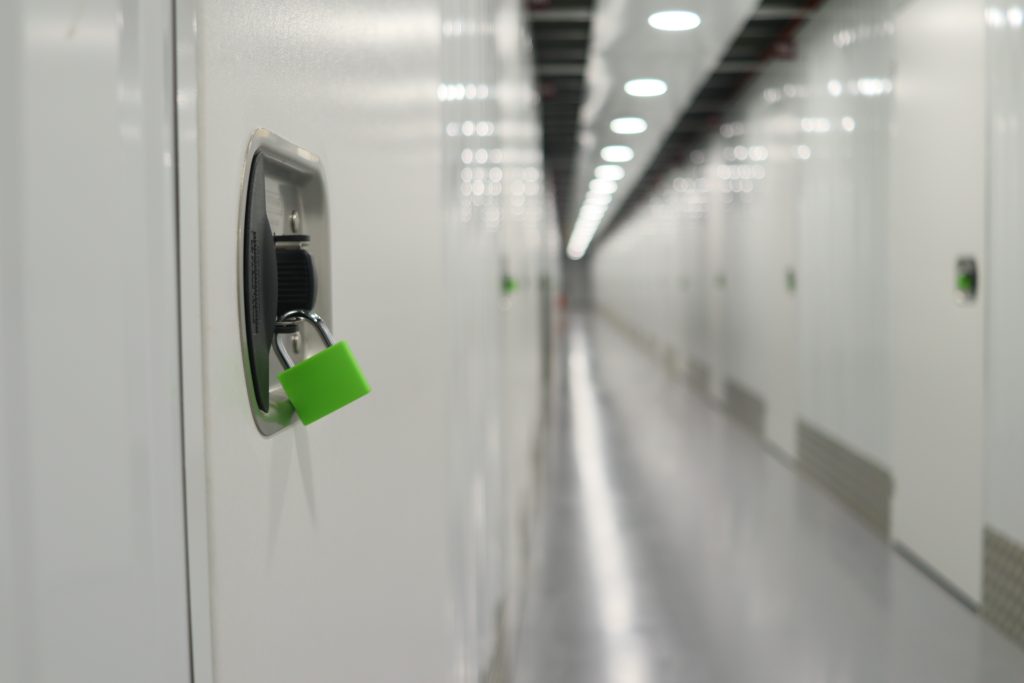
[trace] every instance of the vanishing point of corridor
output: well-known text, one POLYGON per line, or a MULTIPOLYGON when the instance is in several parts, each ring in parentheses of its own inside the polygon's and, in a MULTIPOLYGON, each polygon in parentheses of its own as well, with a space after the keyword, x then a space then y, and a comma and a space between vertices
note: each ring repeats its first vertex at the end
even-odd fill
POLYGON ((536 543, 516 683, 982 683, 1022 681, 1024 652, 909 563, 816 484, 783 461, 601 317, 579 313, 570 320, 565 378, 567 408, 560 451, 549 463, 544 522, 536 543))

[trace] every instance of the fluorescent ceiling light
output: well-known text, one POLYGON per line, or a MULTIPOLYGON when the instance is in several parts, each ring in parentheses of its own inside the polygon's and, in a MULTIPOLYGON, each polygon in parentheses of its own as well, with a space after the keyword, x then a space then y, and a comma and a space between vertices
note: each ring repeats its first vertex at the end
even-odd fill
POLYGON ((662 95, 666 93, 668 88, 666 83, 660 79, 648 78, 632 79, 624 84, 625 93, 635 97, 654 97, 662 95))
POLYGON ((578 221, 575 225, 566 248, 566 253, 569 258, 573 260, 577 260, 583 257, 588 249, 599 227, 599 223, 581 222, 578 221))
POLYGON ((603 160, 607 162, 618 163, 631 161, 634 157, 634 153, 631 147, 623 145, 612 145, 602 148, 600 153, 603 160))
POLYGON ((648 127, 647 123, 643 118, 637 117, 622 117, 614 119, 610 123, 610 128, 613 133, 625 135, 639 134, 645 132, 648 127))
POLYGON ((701 22, 700 16, 694 12, 681 10, 673 10, 671 11, 663 11, 655 13, 649 16, 648 21, 649 25, 657 30, 666 31, 687 31, 692 30, 700 26, 701 22))
POLYGON ((614 181, 610 180, 595 179, 590 181, 589 186, 590 191, 596 194, 612 194, 618 189, 618 183, 614 181))
POLYGON ((625 170, 620 166, 613 164, 604 164, 596 167, 594 172, 594 176, 599 179, 619 181, 625 177, 625 170))

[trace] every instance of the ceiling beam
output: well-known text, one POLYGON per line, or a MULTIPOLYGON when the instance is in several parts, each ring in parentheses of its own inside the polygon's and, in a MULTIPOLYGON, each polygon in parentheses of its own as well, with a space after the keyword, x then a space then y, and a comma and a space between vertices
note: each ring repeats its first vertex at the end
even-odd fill
POLYGON ((721 62, 715 72, 715 75, 728 74, 740 74, 755 73, 765 68, 766 62, 758 59, 744 60, 735 59, 721 62))
POLYGON ((585 66, 583 63, 553 63, 543 64, 537 64, 537 74, 542 77, 573 76, 579 77, 583 75, 585 66))
POLYGON ((797 20, 807 20, 816 10, 804 7, 767 7, 763 6, 754 12, 751 21, 774 21, 797 20))
POLYGON ((546 26, 542 25, 537 27, 534 33, 535 39, 535 45, 540 45, 555 42, 562 43, 566 42, 576 44, 586 45, 589 40, 589 29, 585 26, 546 26))
POLYGON ((592 11, 588 8, 560 8, 558 9, 536 9, 530 12, 530 21, 534 23, 590 23, 592 11))

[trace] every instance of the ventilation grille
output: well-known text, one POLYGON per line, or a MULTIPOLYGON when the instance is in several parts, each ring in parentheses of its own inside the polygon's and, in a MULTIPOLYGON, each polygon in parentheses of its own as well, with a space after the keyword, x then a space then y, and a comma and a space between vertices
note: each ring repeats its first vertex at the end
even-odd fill
POLYGON ((724 408, 726 412, 746 427, 756 435, 763 438, 765 433, 765 418, 766 410, 764 400, 757 394, 732 380, 727 380, 725 386, 725 399, 724 408))
POLYGON ((798 460, 802 469, 831 491, 854 511, 872 528, 885 537, 889 536, 891 525, 891 504, 893 484, 891 475, 866 457, 855 452, 801 420, 798 427, 798 460))
POLYGON ((984 549, 984 580, 982 612, 987 619, 1020 644, 1024 646, 1024 546, 988 527, 985 534, 984 549))
POLYGON ((687 363, 686 376, 688 384, 699 394, 708 398, 711 394, 710 370, 706 364, 699 360, 694 358, 690 358, 687 363))

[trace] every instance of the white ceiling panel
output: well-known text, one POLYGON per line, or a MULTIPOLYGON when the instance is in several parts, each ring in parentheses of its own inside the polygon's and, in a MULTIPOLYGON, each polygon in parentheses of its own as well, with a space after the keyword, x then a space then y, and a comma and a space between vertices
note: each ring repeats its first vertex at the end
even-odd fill
MULTIPOLYGON (((586 197, 597 166, 603 163, 600 152, 605 147, 626 145, 634 151, 632 160, 620 163, 626 171, 607 205, 603 220, 596 222, 593 211, 587 211, 589 223, 583 232, 596 232, 604 228, 630 193, 658 152, 664 139, 718 65, 735 38, 761 4, 758 0, 596 0, 592 19, 591 36, 584 79, 586 96, 579 111, 579 127, 573 191, 568 218, 573 221, 586 197), (692 30, 671 32, 658 30, 649 26, 648 19, 655 12, 684 9, 700 16, 700 25, 692 30), (634 97, 626 93, 624 86, 629 80, 642 78, 663 80, 668 87, 664 95, 653 97, 634 97), (616 134, 611 128, 612 121, 624 117, 642 117, 648 126, 641 134, 616 134)), ((578 234, 574 245, 578 256, 584 240, 578 234)), ((592 202, 601 206, 604 199, 592 202)))

